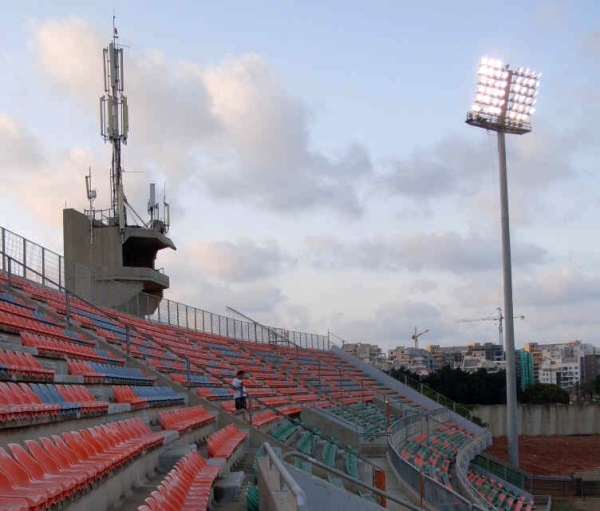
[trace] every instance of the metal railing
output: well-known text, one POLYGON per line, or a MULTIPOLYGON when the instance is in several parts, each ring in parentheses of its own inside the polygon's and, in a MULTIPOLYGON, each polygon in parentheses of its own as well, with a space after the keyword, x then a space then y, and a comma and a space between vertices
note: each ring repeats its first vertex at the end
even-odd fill
POLYGON ((71 269, 69 287, 65 281, 65 260, 63 256, 0 226, 0 270, 6 272, 8 268, 8 257, 19 263, 12 268, 16 275, 56 290, 67 288, 75 295, 99 305, 109 307, 121 312, 144 318, 150 321, 233 339, 262 343, 274 342, 278 339, 285 338, 292 344, 308 349, 329 350, 332 345, 328 335, 293 331, 275 327, 269 327, 207 311, 193 306, 143 293, 132 294, 132 288, 116 282, 107 277, 95 275, 90 268, 76 263, 71 269), (147 315, 145 311, 154 311, 147 315))
POLYGON ((474 438, 471 442, 459 449, 456 458, 456 468, 455 472, 464 491, 469 494, 471 500, 478 502, 485 510, 494 511, 498 509, 487 502, 485 498, 476 490, 468 479, 468 473, 471 461, 491 443, 491 434, 488 432, 474 438))
POLYGON ((368 490, 373 493, 382 498, 388 499, 398 504, 411 511, 421 511, 420 507, 414 505, 409 502, 376 487, 368 484, 345 473, 334 467, 332 467, 321 462, 310 456, 298 451, 288 451, 283 456, 283 460, 294 457, 302 459, 312 465, 316 466, 325 471, 330 473, 339 478, 343 479, 363 488, 368 490))
POLYGON ((423 421, 427 421, 424 415, 414 415, 399 420, 389 428, 388 443, 388 456, 395 470, 404 483, 410 487, 421 500, 437 509, 451 511, 487 511, 488 508, 483 508, 479 504, 470 502, 457 492, 436 481, 401 456, 396 447, 398 445, 409 438, 422 431, 423 421))
MULTIPOLYGON (((280 493, 285 491, 286 487, 294 498, 295 504, 295 509, 298 511, 308 511, 308 506, 306 497, 304 492, 286 469, 283 462, 279 459, 275 452, 269 444, 265 442, 264 446, 266 457, 268 460, 268 468, 271 472, 275 472, 278 478, 278 488, 274 489, 274 493, 280 493)), ((262 464, 259 462, 258 468, 259 472, 262 472, 262 464)))

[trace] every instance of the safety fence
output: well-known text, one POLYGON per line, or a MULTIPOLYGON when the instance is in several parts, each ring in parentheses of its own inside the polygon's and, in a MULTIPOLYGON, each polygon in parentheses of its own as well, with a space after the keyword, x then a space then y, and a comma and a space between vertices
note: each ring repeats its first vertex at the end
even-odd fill
POLYGON ((95 304, 160 323, 239 340, 266 343, 294 345, 304 348, 322 350, 329 350, 333 344, 328 335, 300 332, 263 325, 257 322, 243 320, 211 312, 172 300, 155 296, 150 294, 133 292, 131 287, 114 281, 108 276, 97 275, 88 267, 75 263, 69 270, 69 283, 66 282, 64 256, 27 239, 3 227, 0 227, 0 271, 8 271, 9 260, 13 262, 11 271, 16 275, 57 290, 69 289, 71 293, 95 304))
POLYGON ((558 499, 576 496, 583 498, 600 498, 600 471, 594 471, 587 473, 574 473, 570 475, 537 475, 523 470, 508 466, 506 462, 486 453, 481 453, 473 459, 472 464, 488 472, 501 478, 533 495, 537 504, 550 496, 558 499))
POLYGON ((409 416, 399 420, 388 429, 388 452, 389 458, 402 481, 412 489, 419 498, 420 502, 424 502, 436 509, 447 511, 486 511, 490 509, 471 502, 458 493, 431 478, 414 465, 402 457, 396 447, 427 428, 427 419, 423 414, 409 416))
POLYGON ((456 456, 456 468, 455 472, 457 476, 460 485, 464 493, 468 494, 473 501, 478 502, 481 507, 486 510, 495 511, 497 508, 487 502, 471 484, 468 479, 468 472, 470 467, 470 463, 473 458, 491 444, 491 434, 487 432, 476 437, 470 442, 459 450, 456 456))

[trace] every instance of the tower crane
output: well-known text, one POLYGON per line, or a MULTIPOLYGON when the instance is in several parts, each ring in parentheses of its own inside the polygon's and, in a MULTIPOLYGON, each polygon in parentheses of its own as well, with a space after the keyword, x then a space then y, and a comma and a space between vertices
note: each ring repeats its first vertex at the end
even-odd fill
MULTIPOLYGON (((504 318, 502 310, 499 306, 496 310, 496 315, 492 316, 476 318, 471 318, 461 319, 457 322, 468 322, 491 321, 498 321, 499 340, 499 344, 503 346, 503 322, 504 318)), ((526 316, 522 315, 514 316, 513 315, 513 319, 519 319, 524 320, 526 316)))
POLYGON ((429 332, 429 329, 425 329, 425 330, 419 333, 417 333, 417 328, 415 327, 414 333, 411 337, 412 341, 413 339, 415 344, 415 349, 418 349, 418 345, 419 337, 423 335, 428 332, 429 332))

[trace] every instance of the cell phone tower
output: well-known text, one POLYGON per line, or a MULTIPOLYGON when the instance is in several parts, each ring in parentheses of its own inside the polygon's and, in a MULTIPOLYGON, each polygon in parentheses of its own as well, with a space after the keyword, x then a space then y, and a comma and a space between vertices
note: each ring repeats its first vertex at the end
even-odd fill
POLYGON ((115 20, 113 16, 113 40, 109 43, 108 47, 103 49, 104 81, 105 94, 100 98, 100 111, 101 135, 105 142, 109 142, 112 146, 112 159, 110 173, 111 205, 112 220, 114 224, 118 224, 122 243, 124 242, 124 235, 126 223, 126 216, 125 201, 123 189, 123 172, 121 154, 122 143, 126 145, 129 127, 127 98, 124 94, 124 73, 123 48, 118 45, 118 32, 115 26, 115 20))
POLYGON ((93 203, 97 196, 91 182, 91 168, 86 177, 86 190, 90 209, 82 213, 72 208, 64 208, 63 215, 65 285, 68 291, 103 307, 109 307, 145 318, 158 310, 163 296, 163 291, 169 287, 169 277, 156 264, 158 252, 166 248, 177 249, 168 235, 170 221, 169 206, 163 199, 163 215, 161 219, 155 184, 150 183, 150 198, 148 206, 150 220, 146 222, 134 210, 124 193, 122 154, 122 145, 127 143, 129 126, 127 98, 124 93, 124 73, 123 46, 118 43, 118 35, 113 15, 113 29, 112 40, 103 51, 104 93, 100 100, 101 137, 112 146, 112 158, 110 170, 110 189, 111 203, 108 209, 95 210, 93 203), (90 278, 81 279, 82 271, 90 278), (126 215, 127 211, 131 214, 129 223, 126 215), (87 237, 90 243, 81 243, 87 237))

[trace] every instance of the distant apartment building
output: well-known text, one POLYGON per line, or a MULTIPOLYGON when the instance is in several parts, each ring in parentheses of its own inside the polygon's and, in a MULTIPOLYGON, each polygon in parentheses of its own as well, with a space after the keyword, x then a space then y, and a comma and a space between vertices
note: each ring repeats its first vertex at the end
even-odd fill
POLYGON ((523 349, 521 349, 516 351, 516 356, 515 360, 516 364, 517 386, 522 390, 535 382, 533 368, 533 357, 531 353, 523 349))
POLYGON ((491 373, 506 369, 506 362, 503 360, 488 360, 480 353, 476 353, 472 355, 466 355, 463 359, 461 369, 466 372, 472 373, 482 369, 491 373))
POLYGON ((379 346, 377 345, 365 343, 344 343, 342 348, 345 352, 358 358, 365 362, 378 367, 382 365, 386 362, 385 355, 379 346))
POLYGON ((598 349, 592 345, 576 340, 563 343, 551 343, 547 344, 531 343, 525 344, 525 351, 532 355, 533 377, 535 382, 558 385, 566 391, 573 391, 578 383, 582 383, 597 369, 593 369, 592 357, 596 355, 598 349), (585 360, 589 356, 587 376, 585 369, 585 360))
POLYGON ((502 346, 491 343, 485 343, 483 344, 475 342, 465 346, 454 346, 444 347, 437 345, 429 345, 426 349, 430 356, 433 362, 433 366, 432 370, 436 371, 447 365, 453 368, 461 368, 465 370, 474 371, 482 368, 493 371, 503 367, 503 363, 495 363, 500 362, 504 359, 502 346))
POLYGON ((439 345, 429 345, 425 348, 432 360, 433 371, 437 371, 443 367, 448 365, 453 368, 459 367, 467 351, 466 346, 453 346, 443 347, 439 345))
POLYGON ((583 358, 582 364, 581 379, 582 386, 588 386, 594 381, 596 377, 600 375, 600 354, 586 354, 583 358))
POLYGON ((428 351, 424 349, 400 346, 388 351, 388 363, 391 368, 399 369, 404 368, 420 375, 426 375, 433 371, 433 360, 428 351))

